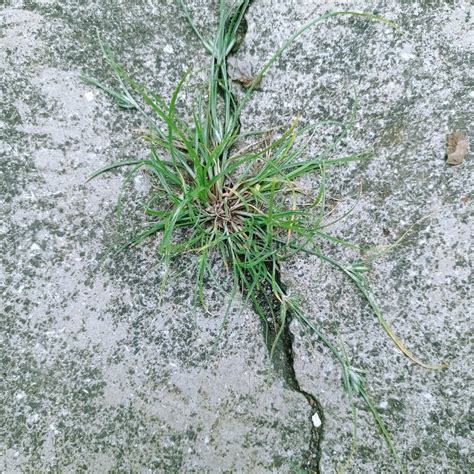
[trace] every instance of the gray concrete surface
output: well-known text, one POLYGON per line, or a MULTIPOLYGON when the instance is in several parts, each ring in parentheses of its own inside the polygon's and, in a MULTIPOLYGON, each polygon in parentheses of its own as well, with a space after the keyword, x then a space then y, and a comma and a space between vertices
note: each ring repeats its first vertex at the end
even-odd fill
MULTIPOLYGON (((350 101, 356 91, 361 103, 354 130, 341 146, 339 153, 373 149, 375 158, 369 162, 329 170, 331 220, 343 215, 355 204, 354 213, 329 229, 336 235, 381 250, 410 230, 397 247, 373 261, 371 279, 385 315, 399 335, 416 354, 428 361, 450 363, 448 371, 430 372, 416 366, 399 353, 354 289, 343 277, 314 258, 300 257, 287 263, 284 275, 294 292, 303 295, 307 312, 341 347, 345 347, 355 366, 365 370, 370 388, 409 472, 471 472, 473 467, 471 434, 472 333, 472 191, 474 182, 469 158, 461 167, 450 167, 444 162, 446 135, 455 130, 467 131, 472 143, 474 92, 474 8, 470 2, 332 2, 318 7, 315 2, 289 2, 272 11, 272 1, 255 2, 250 12, 247 38, 235 61, 255 68, 304 18, 335 9, 370 10, 397 22, 405 33, 401 35, 387 27, 362 21, 333 20, 304 35, 266 79, 243 119, 250 128, 268 122, 268 118, 284 124, 300 111, 304 122, 326 117, 341 119, 350 115, 350 101)), ((348 403, 338 388, 340 373, 329 352, 303 335, 301 326, 292 325, 297 338, 295 369, 303 389, 315 395, 324 411, 321 472, 333 472, 351 460, 351 425, 348 403)), ((396 471, 368 413, 360 411, 358 448, 352 455, 351 472, 392 472, 396 471)), ((354 252, 339 252, 325 245, 325 251, 349 262, 360 256, 354 252)), ((317 137, 314 152, 331 139, 331 130, 317 137)), ((304 182, 304 189, 316 189, 317 179, 304 182)))
MULTIPOLYGON (((206 61, 173 4, 150 11, 150 4, 112 1, 99 6, 68 2, 34 2, 2 10, 2 83, 7 85, 2 120, 2 328, 2 471, 7 472, 180 472, 214 470, 263 471, 300 465, 308 448, 311 425, 307 401, 271 374, 259 322, 252 312, 235 307, 221 336, 223 302, 216 290, 209 290, 209 314, 192 309, 193 278, 187 261, 184 275, 173 277, 160 305, 159 290, 163 272, 152 244, 118 257, 107 257, 117 237, 114 210, 122 177, 108 177, 85 185, 85 179, 92 171, 109 162, 147 152, 132 130, 141 124, 129 113, 119 111, 104 95, 80 82, 79 73, 109 74, 98 50, 96 26, 140 76, 144 70, 166 96, 187 66, 194 65, 198 70, 206 61)), ((146 184, 143 176, 134 183, 137 196, 143 202, 146 184)))
MULTIPOLYGON (((160 303, 159 288, 163 273, 152 243, 116 257, 109 254, 118 236, 114 209, 121 182, 120 173, 85 185, 87 175, 108 162, 147 153, 133 131, 141 122, 131 113, 118 110, 104 95, 80 82, 79 75, 85 72, 106 79, 109 73, 97 45, 97 33, 106 38, 133 73, 168 96, 183 70, 192 64, 195 72, 185 94, 188 105, 201 86, 207 61, 174 2, 9 0, 1 11, 0 62, 2 86, 1 224, 2 376, 1 408, 2 471, 7 472, 297 472, 307 459, 311 426, 309 406, 303 396, 291 390, 271 368, 257 317, 237 301, 221 336, 223 300, 216 288, 208 287, 209 312, 192 309, 192 260, 180 263, 160 303)), ((356 204, 353 214, 333 227, 332 232, 366 246, 384 247, 412 229, 397 247, 374 261, 371 279, 387 319, 415 353, 430 361, 447 361, 451 366, 444 372, 429 372, 413 365, 396 350, 359 297, 341 276, 309 257, 299 257, 285 266, 284 278, 304 299, 304 308, 338 343, 345 346, 355 365, 366 370, 369 386, 410 473, 462 473, 472 471, 470 320, 472 300, 468 284, 471 272, 472 155, 459 167, 448 167, 444 160, 446 134, 461 129, 473 138, 473 9, 469 1, 444 2, 310 1, 255 0, 247 16, 248 32, 232 63, 251 74, 287 35, 310 16, 337 9, 374 11, 398 22, 406 34, 360 20, 332 20, 303 36, 268 75, 241 118, 245 128, 286 124, 299 112, 303 121, 348 117, 354 89, 361 100, 356 125, 337 153, 372 148, 375 156, 372 161, 329 170, 329 185, 334 217, 356 204)), ((350 420, 337 369, 328 352, 294 325, 296 373, 303 389, 313 394, 322 406, 321 473, 333 473, 350 458, 350 420)), ((359 440, 348 472, 397 472, 367 412, 360 410, 359 440)), ((214 3, 189 1, 200 26, 212 30, 214 3)), ((145 177, 136 178, 130 190, 140 202, 148 190, 145 177)), ((313 152, 333 138, 329 129, 316 138, 313 152)), ((132 209, 126 206, 120 232, 134 222, 132 209)), ((326 248, 341 258, 353 259, 356 254, 326 248)), ((301 184, 309 189, 316 187, 317 177, 301 184)))

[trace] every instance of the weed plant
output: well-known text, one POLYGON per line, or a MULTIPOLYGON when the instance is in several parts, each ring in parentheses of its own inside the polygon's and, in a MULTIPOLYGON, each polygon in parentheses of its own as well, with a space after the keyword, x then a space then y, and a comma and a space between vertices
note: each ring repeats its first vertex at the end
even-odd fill
POLYGON ((103 52, 113 72, 116 84, 109 86, 91 78, 85 80, 109 93, 121 108, 137 110, 149 128, 143 138, 150 144, 150 154, 146 159, 114 163, 94 173, 91 178, 120 167, 130 167, 126 180, 145 168, 152 177, 153 187, 145 211, 149 217, 145 226, 127 245, 137 245, 156 233, 162 233, 158 251, 167 269, 175 257, 190 252, 197 255, 196 301, 204 302, 203 285, 210 272, 210 257, 220 255, 223 267, 232 274, 234 284, 231 300, 238 290, 267 324, 270 315, 275 335, 271 355, 292 317, 330 349, 341 368, 342 384, 352 408, 355 441, 356 429, 356 399, 360 399, 371 413, 391 452, 403 469, 388 431, 368 393, 363 372, 352 365, 346 354, 321 332, 316 321, 305 314, 297 296, 289 293, 280 281, 280 263, 298 253, 312 254, 344 273, 366 299, 383 328, 402 352, 416 363, 428 368, 442 367, 427 365, 414 356, 394 333, 384 318, 366 277, 368 266, 363 260, 347 264, 339 261, 322 251, 321 243, 325 241, 341 245, 351 245, 327 233, 323 223, 326 213, 326 170, 333 166, 369 158, 365 153, 338 157, 333 156, 336 146, 348 132, 354 118, 345 126, 335 142, 318 156, 307 159, 307 145, 317 128, 334 122, 326 122, 300 127, 297 118, 286 131, 271 139, 263 132, 254 132, 253 143, 243 146, 240 130, 240 114, 264 76, 296 38, 317 24, 337 16, 354 16, 395 26, 389 21, 366 13, 350 12, 332 12, 310 21, 286 40, 268 60, 238 99, 227 72, 227 57, 235 46, 238 31, 251 0, 239 0, 232 5, 220 0, 218 29, 213 39, 206 38, 198 31, 182 1, 182 6, 190 25, 211 57, 207 94, 192 108, 192 121, 186 121, 176 114, 176 104, 189 72, 181 79, 168 102, 155 92, 133 79, 115 59, 108 45, 101 42, 103 52), (313 173, 320 174, 319 190, 310 204, 298 206, 289 197, 299 192, 295 182, 303 176, 313 173))

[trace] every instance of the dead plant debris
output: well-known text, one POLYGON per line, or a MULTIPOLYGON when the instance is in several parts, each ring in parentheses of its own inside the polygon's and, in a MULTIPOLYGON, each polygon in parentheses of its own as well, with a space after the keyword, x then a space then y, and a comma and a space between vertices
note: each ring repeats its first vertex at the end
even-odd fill
POLYGON ((447 163, 451 165, 459 165, 463 163, 466 156, 468 152, 469 144, 468 138, 466 134, 462 132, 457 131, 448 135, 447 140, 447 163))

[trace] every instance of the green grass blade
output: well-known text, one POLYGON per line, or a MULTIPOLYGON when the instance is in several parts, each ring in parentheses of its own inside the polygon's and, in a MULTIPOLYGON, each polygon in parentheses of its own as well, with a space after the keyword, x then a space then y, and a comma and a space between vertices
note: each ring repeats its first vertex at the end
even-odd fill
POLYGON ((116 162, 106 166, 98 170, 91 175, 87 178, 86 183, 102 174, 117 168, 126 166, 143 165, 145 164, 145 160, 126 160, 124 161, 116 162))

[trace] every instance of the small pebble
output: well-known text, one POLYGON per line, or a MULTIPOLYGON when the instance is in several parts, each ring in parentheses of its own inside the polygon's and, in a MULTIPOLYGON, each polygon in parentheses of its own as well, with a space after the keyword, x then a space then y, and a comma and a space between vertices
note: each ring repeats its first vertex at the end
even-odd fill
POLYGON ((318 414, 319 413, 315 413, 312 417, 312 421, 313 425, 315 428, 319 428, 322 424, 321 420, 318 414))

